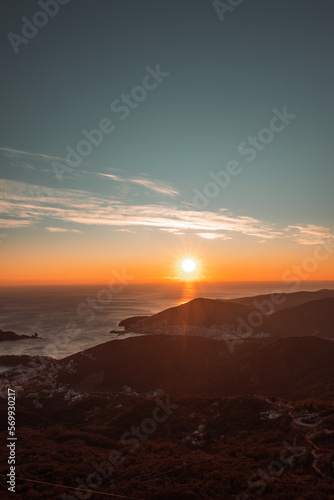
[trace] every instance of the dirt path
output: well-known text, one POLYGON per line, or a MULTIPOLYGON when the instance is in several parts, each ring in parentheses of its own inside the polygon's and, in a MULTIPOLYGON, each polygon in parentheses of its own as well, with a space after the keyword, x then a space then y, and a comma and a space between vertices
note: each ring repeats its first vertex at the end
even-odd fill
MULTIPOLYGON (((309 414, 300 416, 295 418, 292 423, 294 426, 303 428, 312 429, 312 431, 306 433, 305 437, 311 447, 311 452, 313 459, 312 468, 317 472, 323 477, 333 479, 332 476, 329 476, 321 471, 317 465, 318 461, 325 453, 319 453, 320 449, 318 446, 313 443, 312 438, 318 435, 323 433, 331 435, 334 434, 334 430, 322 429, 319 431, 314 431, 319 425, 323 420, 317 413, 312 413, 314 414, 309 414), (306 422, 309 420, 313 420, 313 422, 306 422)), ((333 467, 334 469, 334 464, 332 461, 333 467)))

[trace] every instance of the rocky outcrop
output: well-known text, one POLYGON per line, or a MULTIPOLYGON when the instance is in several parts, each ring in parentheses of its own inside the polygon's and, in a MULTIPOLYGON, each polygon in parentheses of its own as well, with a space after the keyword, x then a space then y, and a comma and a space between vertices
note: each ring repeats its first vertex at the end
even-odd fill
POLYGON ((14 332, 10 331, 4 331, 0 330, 0 341, 15 341, 29 339, 39 339, 38 334, 36 333, 32 335, 19 335, 14 332))

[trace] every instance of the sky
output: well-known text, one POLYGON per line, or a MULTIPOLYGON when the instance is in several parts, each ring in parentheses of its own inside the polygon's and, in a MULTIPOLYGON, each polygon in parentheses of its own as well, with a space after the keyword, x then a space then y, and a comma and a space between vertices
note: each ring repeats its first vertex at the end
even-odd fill
POLYGON ((242 1, 166 0, 58 0, 22 1, 2 0, 3 13, 0 20, 2 72, 0 162, 0 285, 105 283, 114 272, 126 273, 138 282, 184 279, 180 264, 184 258, 193 258, 198 266, 192 278, 211 281, 279 280, 292 278, 298 272, 309 280, 333 280, 333 187, 334 175, 332 154, 334 69, 333 60, 334 33, 332 27, 334 8, 332 0, 317 2, 306 0, 246 0, 242 1))

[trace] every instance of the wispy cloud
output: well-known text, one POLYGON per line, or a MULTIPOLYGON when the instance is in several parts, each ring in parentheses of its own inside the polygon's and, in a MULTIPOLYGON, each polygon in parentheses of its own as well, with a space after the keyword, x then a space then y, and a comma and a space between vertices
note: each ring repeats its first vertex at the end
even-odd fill
POLYGON ((98 173, 98 175, 109 178, 115 182, 119 182, 127 184, 137 184, 143 186, 148 189, 164 195, 174 196, 180 194, 177 190, 168 184, 162 181, 158 180, 153 180, 146 178, 123 178, 117 175, 111 174, 98 173))
POLYGON ((312 245, 321 244, 329 237, 334 237, 329 228, 321 226, 311 225, 301 226, 303 225, 290 225, 285 229, 287 233, 292 239, 301 244, 306 245, 312 245))
POLYGON ((216 233, 207 233, 203 232, 205 233, 195 233, 200 237, 206 239, 212 240, 216 239, 220 239, 227 240, 232 239, 231 236, 227 236, 226 234, 216 233))
POLYGON ((32 225, 30 221, 26 220, 16 219, 10 219, 0 218, 0 228, 17 228, 28 227, 32 225))
POLYGON ((165 231, 170 233, 173 234, 177 235, 181 235, 185 234, 185 233, 175 228, 171 227, 166 227, 168 228, 160 228, 161 231, 165 231))
MULTIPOLYGON (((28 160, 26 159, 35 160, 54 161, 52 160, 64 161, 64 159, 56 156, 49 155, 38 153, 29 152, 11 148, 5 147, 0 147, 0 151, 7 157, 13 159, 28 160)), ((29 165, 24 161, 20 164, 24 167, 27 167, 27 164, 30 168, 34 168, 33 166, 29 165)))
MULTIPOLYGON (((113 173, 103 173, 79 169, 74 171, 76 175, 81 174, 87 174, 92 176, 96 176, 109 179, 114 182, 122 185, 123 194, 128 194, 131 186, 139 186, 156 194, 174 197, 179 194, 178 190, 166 182, 161 180, 148 178, 144 175, 133 178, 131 177, 127 178, 113 173)), ((53 176, 53 172, 51 162, 56 161, 60 162, 66 165, 66 161, 64 158, 46 154, 30 152, 7 147, 0 147, 0 154, 4 155, 12 165, 26 170, 48 172, 53 176)), ((88 166, 85 162, 82 164, 88 166)))
POLYGON ((119 228, 121 229, 117 229, 114 231, 129 233, 135 233, 135 231, 130 229, 124 228, 119 228))
POLYGON ((25 227, 43 225, 49 231, 54 232, 67 231, 78 232, 84 226, 100 226, 110 227, 118 231, 133 231, 140 227, 144 227, 148 230, 158 229, 177 235, 188 233, 196 235, 200 238, 211 240, 217 239, 224 240, 230 239, 239 234, 255 238, 262 243, 275 238, 289 238, 301 244, 317 244, 332 234, 329 229, 325 227, 312 225, 291 225, 282 230, 273 224, 255 218, 244 216, 236 216, 224 208, 217 212, 190 210, 181 210, 179 206, 170 202, 162 204, 130 204, 104 196, 98 196, 83 190, 63 189, 56 189, 34 185, 16 181, 0 180, 0 227, 6 228, 25 227))
POLYGON ((46 227, 45 229, 50 232, 60 233, 69 232, 77 233, 81 233, 82 231, 74 229, 70 229, 55 227, 46 227))
POLYGON ((281 234, 272 225, 250 217, 235 217, 225 209, 218 212, 181 210, 177 206, 170 204, 134 205, 127 204, 101 196, 95 196, 85 191, 66 189, 56 189, 38 186, 15 181, 0 180, 0 188, 4 195, 0 199, 0 215, 2 212, 2 227, 31 226, 44 223, 45 227, 74 226, 108 226, 117 229, 133 229, 140 226, 149 229, 161 229, 176 234, 191 232, 205 238, 217 237, 222 238, 232 237, 233 233, 238 233, 261 238, 274 238, 281 234))

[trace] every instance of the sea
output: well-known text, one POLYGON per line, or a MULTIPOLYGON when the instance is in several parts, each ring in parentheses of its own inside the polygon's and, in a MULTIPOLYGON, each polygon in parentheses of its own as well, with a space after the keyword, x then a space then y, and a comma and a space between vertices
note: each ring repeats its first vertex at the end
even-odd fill
MULTIPOLYGON (((39 338, 0 342, 0 355, 42 355, 60 359, 102 343, 135 335, 131 333, 124 334, 110 333, 112 329, 120 332, 124 329, 118 326, 120 321, 132 316, 150 315, 198 297, 214 299, 229 299, 278 292, 292 292, 292 285, 279 282, 175 282, 160 284, 131 284, 120 286, 111 293, 106 285, 88 285, 0 287, 0 330, 5 331, 9 330, 19 334, 32 335, 37 333, 39 338)), ((334 289, 334 281, 302 282, 298 291, 313 291, 323 289, 334 289)), ((0 372, 8 368, 0 364, 0 372)))

